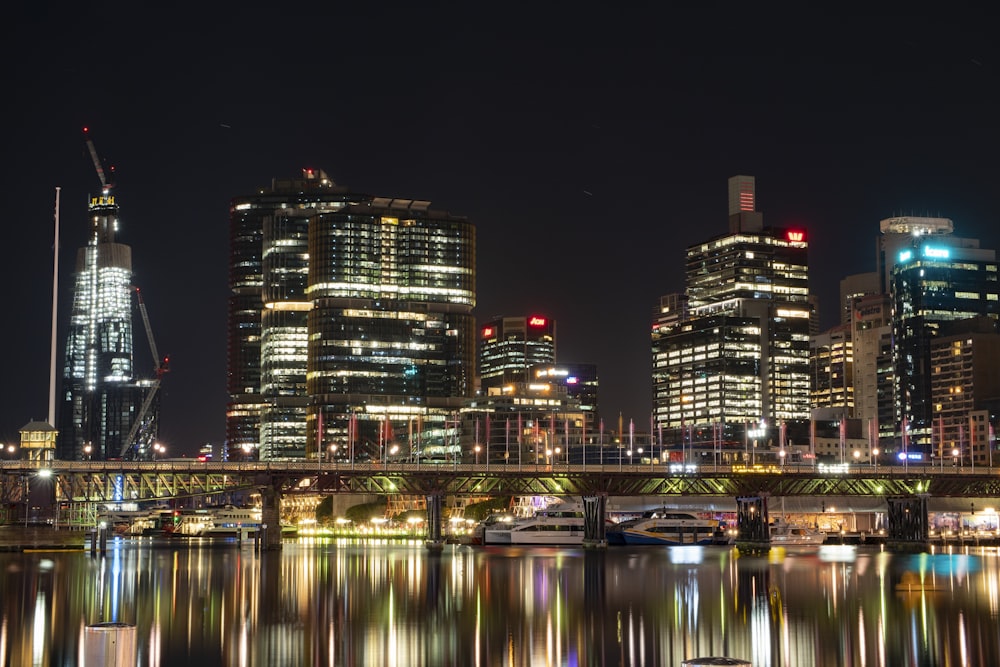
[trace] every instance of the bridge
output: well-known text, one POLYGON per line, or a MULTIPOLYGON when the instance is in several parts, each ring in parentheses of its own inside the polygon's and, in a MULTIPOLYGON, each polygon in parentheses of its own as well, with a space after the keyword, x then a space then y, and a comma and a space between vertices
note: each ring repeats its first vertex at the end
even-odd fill
POLYGON ((250 490, 261 493, 265 512, 277 526, 281 497, 297 494, 351 494, 422 496, 427 499, 429 540, 440 540, 440 513, 443 496, 467 497, 549 495, 600 499, 593 519, 603 518, 606 498, 635 496, 670 497, 708 497, 736 499, 740 509, 767 497, 867 496, 887 499, 890 518, 907 514, 911 509, 926 515, 926 497, 977 498, 1000 496, 1000 468, 984 467, 887 466, 861 465, 825 466, 801 465, 768 466, 647 464, 499 463, 328 462, 302 461, 222 462, 185 460, 159 461, 0 461, 0 507, 9 508, 25 504, 32 489, 51 484, 52 498, 66 512, 103 503, 152 501, 199 496, 213 496, 250 490), (925 499, 922 504, 898 506, 916 498, 925 499))

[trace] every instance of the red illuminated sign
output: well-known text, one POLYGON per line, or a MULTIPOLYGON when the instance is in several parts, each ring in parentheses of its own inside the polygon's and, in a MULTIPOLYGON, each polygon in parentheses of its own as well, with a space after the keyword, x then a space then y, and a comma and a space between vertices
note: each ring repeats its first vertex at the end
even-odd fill
POLYGON ((495 334, 495 330, 491 327, 484 327, 482 331, 482 338, 492 338, 495 334))
POLYGON ((804 240, 805 236, 804 232, 798 231, 789 230, 787 233, 787 239, 792 242, 801 242, 804 240))
POLYGON ((529 318, 528 323, 529 326, 537 328, 545 327, 547 323, 546 319, 542 317, 537 316, 533 316, 529 318))

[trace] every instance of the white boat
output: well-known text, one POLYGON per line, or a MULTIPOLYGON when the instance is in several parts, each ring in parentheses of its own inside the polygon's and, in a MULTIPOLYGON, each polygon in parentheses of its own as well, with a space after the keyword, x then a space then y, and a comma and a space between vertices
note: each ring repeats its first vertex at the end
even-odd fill
POLYGON ((582 503, 559 501, 535 512, 532 516, 516 519, 510 522, 499 522, 483 528, 483 544, 490 545, 551 545, 555 546, 572 545, 582 545, 584 537, 584 515, 582 503))
POLYGON ((199 535, 206 537, 237 537, 243 539, 252 538, 260 528, 262 520, 262 512, 260 508, 238 507, 228 505, 223 507, 208 509, 207 514, 211 519, 211 525, 205 527, 199 535))
POLYGON ((641 517, 625 520, 606 530, 607 541, 609 545, 707 545, 719 540, 720 525, 718 520, 701 518, 689 512, 659 509, 645 512, 641 517))
POLYGON ((484 544, 484 535, 486 530, 498 526, 503 528, 505 524, 512 524, 516 519, 515 515, 508 512, 493 512, 475 525, 470 538, 470 543, 476 545, 484 544))
POLYGON ((828 537, 826 533, 806 524, 798 523, 790 523, 781 518, 776 518, 769 527, 770 544, 777 546, 797 546, 822 545, 828 537))

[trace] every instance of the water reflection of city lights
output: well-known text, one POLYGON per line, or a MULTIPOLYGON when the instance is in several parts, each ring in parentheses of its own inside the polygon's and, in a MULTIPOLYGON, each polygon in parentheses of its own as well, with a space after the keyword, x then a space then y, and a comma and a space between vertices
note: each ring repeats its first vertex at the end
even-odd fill
POLYGON ((828 544, 819 546, 818 556, 820 560, 824 562, 854 562, 857 558, 857 547, 853 545, 844 545, 828 544))
POLYGON ((699 564, 703 562, 704 558, 704 548, 700 546, 668 546, 670 562, 676 564, 699 564))

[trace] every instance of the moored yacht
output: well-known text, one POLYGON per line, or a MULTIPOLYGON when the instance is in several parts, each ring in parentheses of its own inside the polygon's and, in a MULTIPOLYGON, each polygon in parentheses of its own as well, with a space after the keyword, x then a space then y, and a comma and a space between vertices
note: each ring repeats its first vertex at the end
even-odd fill
POLYGON ((509 522, 500 522, 484 527, 482 543, 488 545, 504 544, 543 545, 561 546, 566 545, 582 545, 584 537, 584 516, 583 505, 578 502, 559 501, 536 511, 532 516, 515 519, 509 522))
POLYGON ((826 540, 827 534, 823 531, 803 523, 790 523, 780 517, 773 520, 769 527, 770 545, 781 546, 797 546, 822 545, 826 540))
POLYGON ((718 538, 720 527, 719 520, 701 518, 690 512, 658 509, 645 512, 641 517, 625 520, 608 529, 606 534, 608 545, 706 545, 714 543, 718 538))

